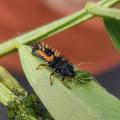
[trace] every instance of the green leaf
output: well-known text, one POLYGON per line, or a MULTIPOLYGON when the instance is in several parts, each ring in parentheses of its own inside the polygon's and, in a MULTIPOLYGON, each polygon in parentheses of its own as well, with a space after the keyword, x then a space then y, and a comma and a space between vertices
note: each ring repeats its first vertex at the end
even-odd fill
POLYGON ((104 18, 104 22, 106 29, 107 30, 110 37, 114 45, 119 52, 120 50, 120 19, 119 21, 114 19, 104 18))
POLYGON ((50 84, 50 75, 53 71, 46 68, 40 69, 41 70, 36 70, 36 68, 39 64, 44 63, 43 61, 38 58, 34 57, 31 53, 31 48, 28 46, 22 45, 19 51, 21 61, 26 77, 27 77, 29 82, 49 112, 55 120, 120 120, 120 104, 119 100, 107 92, 97 83, 93 81, 89 82, 86 84, 76 84, 72 89, 68 89, 60 80, 60 77, 54 77, 54 82, 52 86, 50 84))

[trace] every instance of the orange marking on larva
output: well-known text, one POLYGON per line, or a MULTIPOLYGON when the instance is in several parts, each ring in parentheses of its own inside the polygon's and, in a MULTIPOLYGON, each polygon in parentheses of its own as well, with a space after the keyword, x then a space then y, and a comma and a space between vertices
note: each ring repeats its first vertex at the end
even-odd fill
POLYGON ((52 56, 46 56, 45 58, 48 62, 52 62, 54 58, 53 54, 52 56))
POLYGON ((37 56, 40 56, 44 57, 45 55, 45 53, 43 51, 39 50, 38 50, 35 52, 39 55, 37 56))
POLYGON ((47 56, 44 52, 44 51, 39 50, 35 52, 39 55, 37 56, 41 56, 48 62, 49 62, 53 61, 54 57, 53 55, 49 56, 47 56))

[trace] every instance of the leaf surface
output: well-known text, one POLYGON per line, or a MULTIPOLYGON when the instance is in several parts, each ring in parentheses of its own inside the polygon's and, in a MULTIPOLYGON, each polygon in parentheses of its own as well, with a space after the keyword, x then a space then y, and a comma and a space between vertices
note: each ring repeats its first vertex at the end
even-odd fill
POLYGON ((40 64, 45 63, 39 58, 37 58, 31 54, 31 48, 28 46, 22 45, 19 51, 21 61, 26 77, 27 77, 30 84, 49 112, 55 120, 120 120, 120 114, 119 116, 120 110, 120 104, 119 100, 107 92, 97 83, 93 81, 86 83, 88 84, 83 84, 77 83, 76 86, 71 89, 68 89, 60 80, 61 78, 56 76, 55 78, 54 76, 54 82, 52 86, 50 84, 50 75, 53 71, 46 68, 43 68, 39 70, 36 70, 36 67, 40 64))

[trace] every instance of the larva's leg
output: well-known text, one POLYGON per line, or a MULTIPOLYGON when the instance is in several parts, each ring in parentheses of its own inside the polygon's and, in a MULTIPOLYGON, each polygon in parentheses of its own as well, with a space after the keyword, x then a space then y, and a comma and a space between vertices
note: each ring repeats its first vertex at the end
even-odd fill
POLYGON ((61 81, 65 81, 65 79, 66 78, 62 77, 61 81))
POLYGON ((39 64, 36 68, 36 70, 44 68, 47 68, 49 66, 46 64, 39 64))
POLYGON ((67 88, 72 89, 70 88, 72 87, 65 82, 69 80, 66 78, 66 80, 64 76, 61 80, 61 81, 67 88))
POLYGON ((70 86, 72 87, 70 88, 74 87, 74 86, 77 81, 76 77, 75 80, 73 77, 72 82, 70 86))
POLYGON ((55 72, 54 72, 50 74, 50 85, 53 85, 53 77, 55 74, 55 72))

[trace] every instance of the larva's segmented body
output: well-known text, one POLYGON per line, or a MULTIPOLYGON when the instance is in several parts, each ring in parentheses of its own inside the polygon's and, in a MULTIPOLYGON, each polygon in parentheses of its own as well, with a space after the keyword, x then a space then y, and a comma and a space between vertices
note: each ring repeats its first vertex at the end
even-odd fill
POLYGON ((67 77, 67 76, 72 78, 76 76, 76 73, 72 64, 70 64, 70 63, 67 59, 63 58, 65 57, 61 55, 56 51, 54 50, 49 47, 47 46, 49 45, 44 45, 44 43, 38 43, 32 46, 32 53, 39 57, 45 61, 47 62, 48 66, 54 69, 55 71, 56 72, 61 74, 65 77, 67 77))

